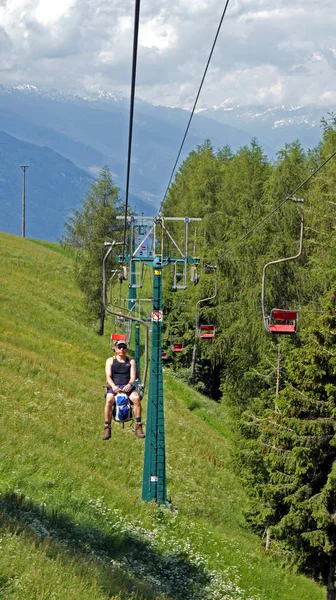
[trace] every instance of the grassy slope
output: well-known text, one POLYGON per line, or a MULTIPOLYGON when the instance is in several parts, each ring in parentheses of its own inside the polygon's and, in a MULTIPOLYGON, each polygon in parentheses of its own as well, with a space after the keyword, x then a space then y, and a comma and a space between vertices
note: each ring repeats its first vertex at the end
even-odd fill
POLYGON ((231 471, 228 456, 230 433, 222 409, 165 373, 166 442, 168 491, 179 512, 173 512, 140 502, 144 444, 129 431, 114 424, 112 441, 102 443, 104 362, 109 352, 108 337, 100 338, 83 324, 79 295, 71 279, 72 260, 56 246, 41 244, 0 233, 1 261, 0 363, 1 383, 0 394, 2 407, 0 459, 0 597, 17 600, 70 599, 92 600, 142 598, 221 600, 323 600, 326 592, 305 577, 287 574, 264 554, 258 539, 244 528, 242 513, 244 493, 231 471), (191 412, 187 408, 192 396, 199 401, 199 408, 191 412))

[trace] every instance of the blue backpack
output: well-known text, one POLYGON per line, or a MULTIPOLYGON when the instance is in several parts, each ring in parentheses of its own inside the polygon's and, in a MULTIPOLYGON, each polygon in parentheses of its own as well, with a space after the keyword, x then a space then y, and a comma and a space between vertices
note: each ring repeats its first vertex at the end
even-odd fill
POLYGON ((132 410, 128 395, 123 392, 118 392, 115 399, 114 410, 114 417, 115 421, 122 422, 128 421, 132 419, 132 410))

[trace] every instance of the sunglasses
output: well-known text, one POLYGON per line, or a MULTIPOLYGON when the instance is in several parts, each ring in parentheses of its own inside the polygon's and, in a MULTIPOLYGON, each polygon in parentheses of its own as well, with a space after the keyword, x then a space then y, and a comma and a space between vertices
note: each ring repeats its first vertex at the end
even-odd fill
POLYGON ((120 349, 127 349, 127 346, 125 345, 118 345, 117 348, 120 349))

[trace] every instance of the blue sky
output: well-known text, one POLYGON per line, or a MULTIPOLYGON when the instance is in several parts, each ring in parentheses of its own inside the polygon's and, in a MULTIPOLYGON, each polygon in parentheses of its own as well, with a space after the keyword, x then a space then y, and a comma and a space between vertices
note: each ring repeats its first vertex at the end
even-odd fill
MULTIPOLYGON (((336 14, 334 0, 250 0, 231 0, 198 106, 200 108, 232 104, 273 106, 277 105, 294 106, 310 104, 333 107, 336 103, 336 14)), ((0 0, 0 84, 17 85, 28 84, 84 95, 101 90, 129 95, 132 51, 134 0, 0 0)), ((138 59, 137 96, 145 101, 168 106, 192 107, 225 3, 214 0, 142 0, 138 59)))

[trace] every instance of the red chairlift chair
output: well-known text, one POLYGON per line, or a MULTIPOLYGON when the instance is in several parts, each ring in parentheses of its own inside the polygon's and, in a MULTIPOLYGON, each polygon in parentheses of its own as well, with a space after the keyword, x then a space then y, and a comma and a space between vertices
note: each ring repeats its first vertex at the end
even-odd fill
POLYGON ((291 199, 296 202, 301 214, 301 221, 300 240, 299 251, 296 255, 269 262, 264 266, 262 282, 262 309, 265 329, 268 333, 275 334, 292 334, 297 332, 298 316, 298 311, 287 309, 272 309, 269 315, 266 314, 265 303, 265 283, 266 269, 271 265, 277 264, 288 261, 297 259, 301 255, 303 246, 304 216, 302 208, 298 203, 303 202, 303 199, 293 198, 291 199))
POLYGON ((111 336, 111 341, 113 342, 122 341, 126 341, 127 337, 127 334, 121 333, 112 333, 111 336))
POLYGON ((287 334, 296 333, 297 329, 298 319, 298 311, 285 310, 279 309, 273 309, 270 314, 268 326, 269 328, 269 332, 275 334, 287 334))
POLYGON ((162 352, 162 359, 165 360, 167 359, 167 353, 166 352, 162 352))
POLYGON ((209 325, 200 325, 199 336, 200 339, 211 339, 215 337, 215 325, 211 325, 207 324, 209 325))
POLYGON ((173 342, 172 345, 172 351, 175 352, 182 352, 183 350, 183 344, 178 342, 173 342))
POLYGON ((198 334, 199 339, 211 339, 215 337, 215 324, 200 324, 200 305, 203 303, 207 303, 211 300, 215 299, 217 297, 218 289, 218 283, 217 278, 215 282, 215 287, 213 295, 206 298, 200 299, 196 304, 196 338, 198 334))

